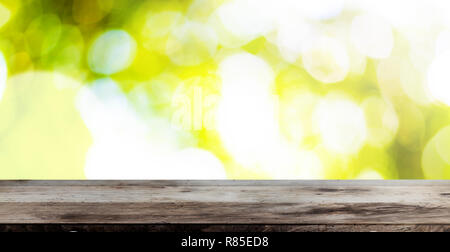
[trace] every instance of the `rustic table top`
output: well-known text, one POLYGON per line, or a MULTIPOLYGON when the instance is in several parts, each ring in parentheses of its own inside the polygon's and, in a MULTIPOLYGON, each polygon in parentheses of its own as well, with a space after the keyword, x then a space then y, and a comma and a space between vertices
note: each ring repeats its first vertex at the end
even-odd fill
POLYGON ((387 231, 405 230, 409 231, 450 230, 450 181, 0 181, 0 225, 0 231, 19 229, 66 230, 80 228, 84 230, 114 230, 127 229, 141 231, 187 230, 202 231, 246 231, 250 225, 253 231, 387 231))

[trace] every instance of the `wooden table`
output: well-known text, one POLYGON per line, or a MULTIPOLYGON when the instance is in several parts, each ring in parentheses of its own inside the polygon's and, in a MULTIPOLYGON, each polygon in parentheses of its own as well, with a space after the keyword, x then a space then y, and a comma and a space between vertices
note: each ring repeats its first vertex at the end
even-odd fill
POLYGON ((61 231, 450 231, 450 181, 199 181, 0 181, 0 231, 38 231, 42 230, 61 231))

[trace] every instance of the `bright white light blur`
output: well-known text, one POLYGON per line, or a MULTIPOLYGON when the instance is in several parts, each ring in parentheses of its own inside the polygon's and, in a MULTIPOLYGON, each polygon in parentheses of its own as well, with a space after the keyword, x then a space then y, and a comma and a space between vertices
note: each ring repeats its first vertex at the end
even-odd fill
POLYGON ((210 27, 201 23, 188 21, 184 24, 174 29, 167 42, 166 48, 166 52, 170 59, 176 64, 182 66, 194 66, 202 63, 211 58, 216 52, 218 44, 218 40, 215 31, 210 27))
POLYGON ((260 96, 261 92, 265 95, 268 95, 274 80, 274 73, 269 64, 262 59, 249 53, 244 52, 240 53, 237 53, 226 58, 220 63, 219 70, 219 74, 222 80, 222 93, 230 94, 231 96, 234 91, 236 94, 243 93, 250 94, 255 93, 260 96))
POLYGON ((9 20, 11 16, 11 11, 3 5, 0 2, 0 28, 6 24, 9 20))
POLYGON ((287 144, 281 136, 278 123, 278 100, 272 95, 271 88, 274 78, 273 71, 267 63, 259 57, 246 53, 238 53, 222 60, 218 70, 222 80, 222 99, 218 107, 217 118, 217 129, 226 149, 237 162, 254 172, 265 173, 275 179, 290 179, 294 177, 300 179, 324 179, 324 173, 321 161, 315 153, 296 149, 287 144))
POLYGON ((94 142, 93 146, 89 149, 86 159, 85 173, 88 179, 101 179, 138 178, 141 174, 143 179, 150 172, 147 170, 152 170, 157 177, 157 170, 153 170, 151 164, 158 164, 159 159, 154 160, 155 155, 168 152, 170 148, 163 150, 153 147, 150 143, 148 137, 148 130, 145 124, 140 119, 116 83, 110 79, 101 79, 96 81, 89 87, 84 87, 80 91, 77 98, 77 107, 83 119, 93 138, 94 142))
POLYGON ((420 0, 407 0, 409 1, 401 0, 392 1, 390 0, 380 0, 376 1, 370 0, 348 0, 348 5, 358 10, 376 14, 381 16, 388 21, 393 25, 397 27, 402 27, 410 25, 418 24, 421 22, 418 18, 419 2, 420 0))
POLYGON ((126 32, 122 30, 110 30, 99 36, 94 42, 89 51, 88 58, 89 66, 93 72, 106 75, 111 75, 122 71, 130 65, 134 59, 136 47, 136 43, 132 37, 126 32))
POLYGON ((325 170, 321 160, 315 152, 294 148, 292 146, 281 144, 281 145, 274 147, 269 155, 260 157, 260 161, 265 161, 261 165, 262 170, 271 176, 272 179, 285 180, 299 179, 303 180, 318 179, 325 179, 325 170))
POLYGON ((97 141, 91 146, 86 155, 85 174, 88 179, 151 179, 157 177, 159 169, 164 169, 167 167, 162 166, 164 158, 164 156, 156 156, 163 153, 155 153, 155 149, 149 144, 139 140, 135 141, 126 139, 119 142, 118 140, 102 141, 97 141))
POLYGON ((365 14, 355 17, 352 22, 351 35, 351 39, 356 48, 363 54, 369 57, 377 59, 389 57, 393 48, 394 44, 394 40, 391 25, 382 19, 372 15, 365 14))
POLYGON ((363 110, 356 104, 351 101, 342 98, 334 97, 330 95, 323 100, 318 106, 315 112, 314 117, 315 122, 320 132, 324 146, 328 149, 339 154, 356 154, 361 148, 363 146, 367 136, 366 122, 363 110))
POLYGON ((2 52, 0 52, 0 100, 2 99, 4 91, 5 91, 6 87, 7 76, 8 72, 6 62, 2 52))
POLYGON ((431 0, 429 1, 423 1, 431 5, 432 5, 435 7, 435 11, 433 13, 436 17, 444 19, 443 20, 445 25, 450 28, 450 16, 447 14, 450 13, 450 3, 449 1, 441 0, 431 0))
POLYGON ((250 97, 246 93, 235 94, 234 98, 229 96, 225 96, 220 103, 218 110, 217 121, 217 129, 226 148, 238 161, 246 165, 253 166, 268 155, 272 155, 272 151, 278 144, 278 134, 275 117, 275 102, 268 97, 250 97))
POLYGON ((322 163, 322 162, 317 154, 313 152, 309 151, 305 151, 302 156, 302 154, 299 155, 299 159, 302 160, 301 165, 302 169, 300 175, 297 177, 300 179, 309 179, 313 180, 324 179, 325 177, 325 168, 322 163))
POLYGON ((86 86, 81 89, 77 97, 77 106, 84 121, 93 136, 94 140, 99 139, 105 140, 111 137, 116 138, 123 138, 138 137, 146 132, 146 127, 142 121, 138 118, 137 114, 133 109, 131 105, 120 89, 117 83, 110 78, 95 80, 90 87, 86 86))
MULTIPOLYGON (((293 179, 293 178, 305 180, 316 180, 325 178, 325 171, 322 162, 319 157, 315 152, 309 151, 301 151, 296 153, 295 153, 297 160, 295 164, 298 170, 294 171, 289 175, 286 176, 285 179, 293 179)), ((288 165, 293 165, 292 163, 288 165)))
POLYGON ((362 171, 356 178, 356 180, 384 180, 384 178, 380 173, 376 171, 371 169, 369 169, 362 171))
POLYGON ((170 122, 156 117, 142 119, 120 89, 117 83, 110 79, 100 79, 88 86, 83 87, 78 94, 76 104, 81 116, 90 132, 94 141, 87 153, 85 168, 85 172, 88 179, 226 179, 225 171, 219 160, 209 152, 195 149, 182 150, 179 145, 180 139, 178 134, 171 126, 170 122))
POLYGON ((413 29, 409 28, 402 32, 402 36, 407 39, 408 42, 409 58, 404 58, 409 60, 418 72, 422 72, 426 71, 434 59, 434 53, 433 53, 436 49, 436 38, 437 32, 433 29, 429 29, 425 28, 421 29, 413 29))
POLYGON ((253 167, 257 166, 261 164, 260 160, 272 155, 273 150, 279 143, 279 137, 276 116, 276 102, 270 92, 270 86, 273 81, 273 72, 268 64, 260 58, 247 53, 240 53, 229 57, 223 60, 219 67, 219 73, 222 79, 222 98, 219 105, 217 115, 217 129, 226 148, 239 163, 253 167))
POLYGON ((287 61, 292 63, 296 61, 310 44, 314 39, 313 31, 313 27, 309 24, 303 21, 301 18, 289 16, 282 19, 281 18, 282 22, 280 22, 276 40, 277 45, 283 58, 287 61))
POLYGON ((212 153, 198 149, 188 149, 179 151, 165 152, 158 149, 157 145, 151 143, 137 140, 139 141, 123 141, 119 143, 111 142, 103 142, 95 144, 91 147, 87 154, 85 172, 88 179, 140 179, 201 180, 216 180, 227 179, 225 170, 221 162, 212 153))
POLYGON ((428 74, 428 89, 432 97, 436 100, 450 106, 450 76, 449 72, 450 60, 450 51, 446 53, 441 55, 440 55, 434 60, 429 69, 428 74))
POLYGON ((279 2, 287 3, 288 8, 292 8, 297 11, 299 15, 305 16, 307 18, 314 20, 328 20, 336 17, 341 14, 345 4, 345 0, 318 0, 314 1, 298 0, 283 0, 279 2))
POLYGON ((275 6, 274 1, 266 0, 231 0, 221 5, 216 11, 212 18, 212 21, 219 35, 221 44, 232 48, 244 45, 258 37, 266 34, 274 28, 273 10, 275 10, 270 6, 275 6))
POLYGON ((192 179, 209 180, 213 179, 216 180, 225 179, 227 178, 224 167, 220 160, 211 153, 205 150, 194 148, 190 148, 177 152, 171 159, 170 166, 167 170, 169 173, 164 176, 171 179, 186 180, 194 180, 192 179))
POLYGON ((317 41, 314 41, 313 45, 304 52, 303 59, 303 63, 306 70, 316 79, 326 84, 335 83, 342 81, 346 78, 350 68, 350 60, 346 49, 338 40, 331 38, 322 38, 317 41))
POLYGON ((438 56, 450 51, 450 30, 445 30, 439 34, 437 40, 436 39, 436 44, 435 55, 438 56))

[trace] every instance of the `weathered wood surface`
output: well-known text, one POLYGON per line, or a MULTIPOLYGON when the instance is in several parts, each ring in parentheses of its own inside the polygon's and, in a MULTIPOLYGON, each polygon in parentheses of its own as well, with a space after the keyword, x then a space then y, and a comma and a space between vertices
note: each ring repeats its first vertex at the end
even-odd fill
POLYGON ((249 232, 253 233, 266 232, 450 232, 450 225, 350 225, 352 224, 344 225, 208 225, 184 224, 180 225, 168 224, 120 224, 52 224, 18 224, 14 225, 0 225, 0 232, 184 232, 192 233, 211 232, 236 232, 245 233, 249 232))
POLYGON ((179 181, 51 181, 0 181, 0 224, 134 224, 138 225, 151 224, 208 224, 213 225, 228 224, 257 224, 261 227, 290 227, 298 231, 315 230, 342 231, 342 227, 367 230, 384 225, 394 231, 400 229, 435 229, 446 231, 450 223, 450 181, 270 181, 205 181, 201 182, 179 181))

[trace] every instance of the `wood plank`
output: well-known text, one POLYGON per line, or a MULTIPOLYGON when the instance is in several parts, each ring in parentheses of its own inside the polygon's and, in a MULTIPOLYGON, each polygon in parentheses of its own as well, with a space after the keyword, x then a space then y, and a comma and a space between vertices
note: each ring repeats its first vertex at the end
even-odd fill
POLYGON ((450 223, 450 181, 0 181, 0 223, 5 224, 191 224, 249 224, 296 225, 314 227, 320 230, 321 225, 394 225, 399 228, 441 225, 439 229, 445 229, 450 223))
POLYGON ((21 224, 15 225, 0 225, 0 232, 184 232, 196 233, 203 232, 238 232, 242 233, 287 232, 450 232, 450 225, 254 225, 220 225, 204 224, 200 225, 190 224, 177 225, 171 224, 114 224, 21 224))

